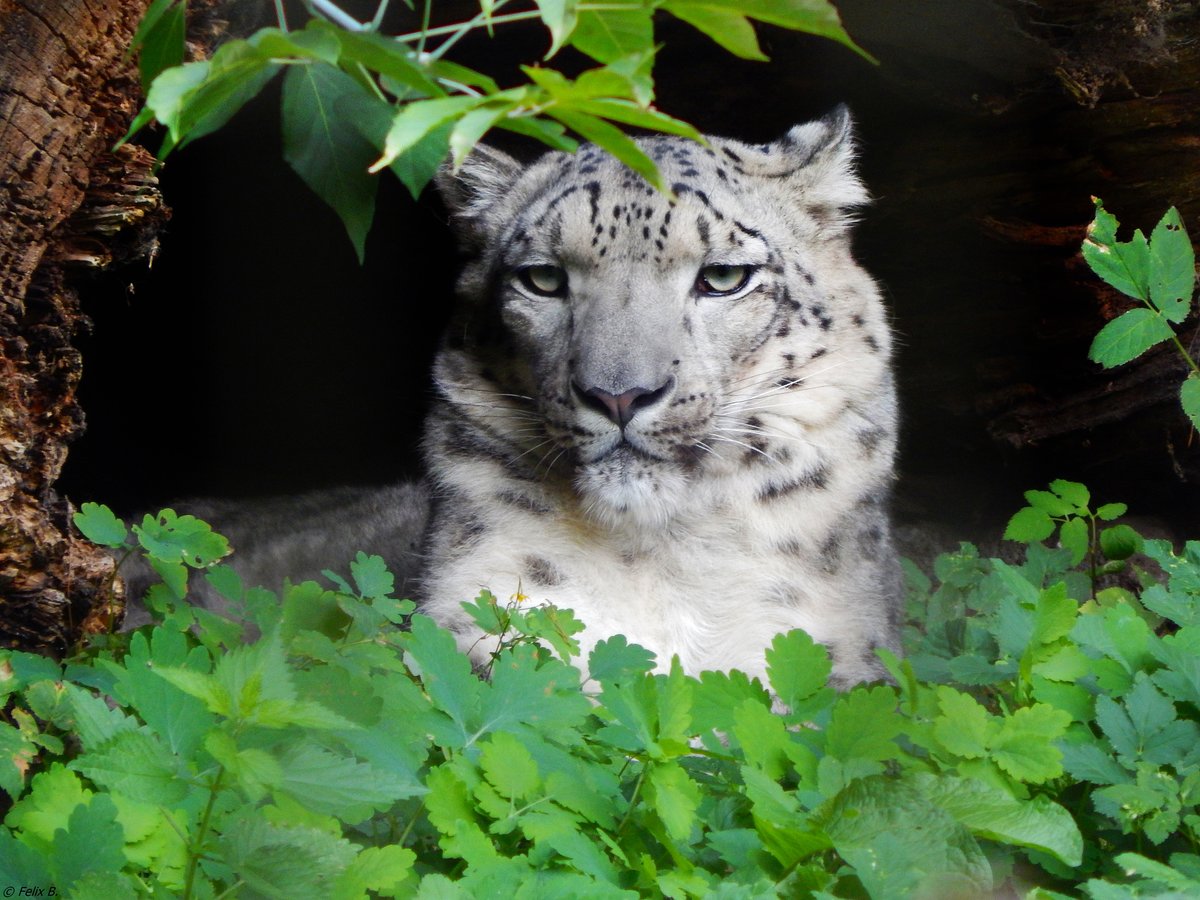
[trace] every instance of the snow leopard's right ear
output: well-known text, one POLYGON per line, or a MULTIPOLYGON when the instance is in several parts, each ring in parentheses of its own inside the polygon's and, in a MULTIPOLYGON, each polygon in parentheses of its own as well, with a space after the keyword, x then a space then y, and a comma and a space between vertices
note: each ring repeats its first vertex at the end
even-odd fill
POLYGON ((436 186, 450 214, 452 224, 464 240, 480 231, 480 222, 500 199, 506 196, 526 167, 504 152, 483 144, 478 144, 455 171, 450 158, 442 164, 435 177, 436 186))
POLYGON ((833 228, 847 224, 849 211, 868 202, 870 197, 857 173, 855 164, 856 150, 852 117, 845 104, 838 106, 821 118, 795 126, 776 142, 756 147, 741 145, 745 148, 738 160, 745 173, 769 179, 783 185, 799 206, 817 213, 823 223, 833 228))

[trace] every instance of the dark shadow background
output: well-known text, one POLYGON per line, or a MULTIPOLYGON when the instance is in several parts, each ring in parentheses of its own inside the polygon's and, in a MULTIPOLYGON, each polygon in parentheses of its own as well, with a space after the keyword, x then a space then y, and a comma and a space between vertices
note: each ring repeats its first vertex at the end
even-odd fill
MULTIPOLYGON (((1200 449, 1169 403, 1150 404, 1131 418, 1037 442, 1015 440, 1005 424, 1022 404, 1050 405, 1107 377, 1085 359, 1090 338, 1102 324, 1090 278, 1075 258, 1095 193, 1124 221, 1149 229, 1171 202, 1200 227, 1195 196, 1159 196, 1113 151, 1108 122, 1047 75, 1055 69, 1053 40, 1017 27, 1010 11, 985 0, 892 4, 850 0, 839 4, 849 30, 883 62, 876 67, 831 42, 760 28, 770 64, 737 61, 684 26, 662 23, 658 106, 711 132, 759 142, 847 101, 859 122, 862 171, 877 200, 864 214, 857 241, 859 257, 884 286, 902 345, 898 361, 904 412, 900 515, 943 523, 961 537, 986 536, 1021 504, 1021 491, 1061 477, 1088 482, 1101 501, 1120 500, 1192 537, 1200 532, 1200 449), (1051 236, 1047 243, 1013 242, 993 222, 1035 224, 1051 236)), ((432 189, 417 202, 386 174, 363 267, 359 267, 338 220, 281 161, 277 84, 240 113, 230 126, 171 157, 160 176, 173 216, 151 269, 104 274, 81 288, 94 329, 82 342, 86 370, 80 393, 89 429, 72 450, 61 485, 75 503, 96 499, 127 511, 190 495, 247 496, 293 492, 331 484, 384 482, 413 474, 432 354, 452 296, 456 252, 432 189)), ((502 41, 466 40, 461 60, 513 81, 516 63, 536 59, 546 48, 541 27, 513 27, 501 32, 502 41)))

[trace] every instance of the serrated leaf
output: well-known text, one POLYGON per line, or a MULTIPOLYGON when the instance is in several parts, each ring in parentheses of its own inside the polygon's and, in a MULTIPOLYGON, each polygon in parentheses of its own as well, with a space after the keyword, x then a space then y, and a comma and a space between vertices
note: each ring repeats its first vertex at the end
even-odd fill
POLYGON ((1059 744, 1063 757, 1063 767, 1070 776, 1079 781, 1088 781, 1096 784, 1105 785, 1124 783, 1132 779, 1130 772, 1114 759, 1111 753, 1106 748, 1092 742, 1089 734, 1089 742, 1077 744, 1064 742, 1059 744))
POLYGON ((1191 299, 1195 289, 1195 263, 1193 246, 1177 210, 1173 206, 1158 223, 1152 233, 1150 241, 1150 301, 1170 321, 1178 324, 1186 319, 1190 311, 1191 299))
POLYGON ((1088 235, 1082 246, 1082 254, 1089 265, 1096 274, 1113 287, 1129 296, 1141 299, 1149 299, 1150 250, 1148 242, 1140 231, 1135 232, 1133 239, 1129 242, 1116 241, 1117 220, 1103 208, 1102 201, 1094 197, 1097 212, 1094 221, 1088 228, 1088 235))
POLYGON ((1192 372, 1183 382, 1180 389, 1180 402, 1185 413, 1191 421, 1193 428, 1200 430, 1200 373, 1192 372))
POLYGON ((985 756, 992 740, 999 733, 999 724, 991 714, 968 694, 960 692, 948 686, 938 686, 937 691, 940 714, 934 721, 934 736, 945 749, 954 754, 966 758, 977 758, 985 756))
POLYGON ((373 220, 378 182, 367 170, 376 157, 376 149, 339 111, 344 97, 364 92, 358 83, 336 67, 322 64, 291 66, 284 79, 282 101, 283 154, 286 161, 307 185, 339 215, 361 264, 364 258, 366 238, 373 220))
POLYGON ((108 507, 97 503, 84 503, 73 517, 73 523, 90 542, 115 549, 123 547, 128 536, 128 531, 124 521, 114 515, 108 507))
POLYGON ((1034 611, 1032 642, 1040 644, 1050 644, 1069 634, 1073 627, 1078 613, 1078 604, 1067 595, 1066 585, 1061 582, 1041 592, 1034 611))
POLYGON ((205 568, 231 552, 227 540, 212 530, 208 524, 190 515, 177 515, 173 509, 164 509, 156 516, 146 515, 140 525, 135 525, 133 529, 141 545, 151 557, 169 564, 181 562, 193 568, 205 568))
POLYGON ((541 785, 537 764, 523 744, 512 735, 504 732, 498 732, 489 736, 488 740, 482 743, 479 762, 481 770, 490 784, 498 790, 503 797, 518 801, 530 799, 541 785))
POLYGON ((18 729, 0 721, 0 788, 14 801, 20 797, 25 787, 24 779, 37 752, 37 746, 18 729))
POLYGON ((1063 479, 1056 479, 1050 483, 1051 490, 1067 502, 1073 505, 1077 514, 1086 516, 1091 498, 1089 489, 1083 484, 1063 479))
POLYGON ((1043 510, 1032 507, 1025 507, 1012 516, 1007 525, 1003 535, 1004 539, 1025 543, 1032 543, 1045 540, 1054 532, 1055 524, 1048 514, 1043 510))
POLYGON ((1061 753, 1054 743, 1064 735, 1072 717, 1066 712, 1044 704, 1018 709, 1002 723, 1001 728, 992 745, 993 759, 999 767, 1014 778, 1028 783, 1041 783, 1062 774, 1061 753))
POLYGON ((361 851, 348 866, 339 880, 337 896, 359 896, 361 892, 374 891, 383 896, 401 896, 400 891, 411 874, 417 856, 412 850, 394 845, 380 847, 369 847, 361 851))
POLYGON ((671 837, 678 841, 685 841, 690 835, 695 823, 696 812, 702 799, 699 787, 677 762, 655 763, 646 780, 647 798, 671 837))
POLYGON ((7 828, 0 828, 0 884, 9 885, 49 885, 53 880, 46 855, 18 839, 7 828))
POLYGON ((618 635, 598 641, 588 658, 588 672, 591 679, 603 683, 613 683, 634 678, 638 678, 654 668, 656 658, 652 652, 639 645, 629 643, 624 635, 618 635))
POLYGON ((822 645, 815 642, 806 632, 797 629, 775 637, 765 654, 768 678, 772 688, 780 699, 789 706, 793 707, 825 687, 832 669, 828 650, 822 645))
POLYGON ((345 839, 314 828, 277 826, 257 817, 248 816, 235 819, 222 835, 220 843, 222 854, 233 872, 252 892, 269 897, 310 898, 330 896, 338 879, 355 858, 357 848, 345 839))
POLYGON ((385 771, 347 756, 341 756, 307 741, 288 749, 281 758, 283 778, 279 788, 304 806, 317 812, 334 815, 350 823, 356 823, 370 817, 374 812, 387 810, 398 800, 422 794, 422 789, 402 774, 385 771))
POLYGON ((826 753, 841 761, 860 759, 881 761, 896 758, 899 750, 893 739, 903 731, 904 721, 897 713, 897 699, 893 689, 884 685, 871 688, 859 687, 840 698, 834 706, 830 723, 826 731, 826 753))
POLYGON ((22 840, 41 851, 49 853, 56 831, 66 828, 71 815, 76 806, 89 804, 95 793, 84 787, 81 778, 61 763, 53 762, 48 769, 35 775, 25 796, 12 807, 4 821, 5 825, 21 833, 22 840))
POLYGON ((480 680, 473 674, 469 659, 459 652, 454 637, 425 616, 417 615, 411 619, 411 638, 405 648, 405 662, 413 673, 419 677, 426 692, 440 710, 447 714, 456 725, 462 741, 476 732, 478 727, 483 689, 480 680))
POLYGON ((1122 503, 1108 503, 1100 506, 1096 511, 1096 517, 1104 521, 1112 521, 1126 514, 1128 508, 1126 504, 1122 503))
POLYGON ((1088 553, 1090 539, 1088 522, 1084 518, 1072 517, 1062 524, 1059 534, 1060 545, 1070 551, 1072 567, 1078 565, 1088 553))
POLYGON ((143 732, 125 731, 117 734, 109 741, 97 749, 82 755, 71 764, 72 768, 82 773, 94 782, 138 801, 170 805, 181 802, 188 794, 186 774, 178 759, 157 739, 143 732))
POLYGON ((1089 358, 1108 368, 1126 363, 1134 359, 1152 347, 1171 338, 1173 333, 1169 325, 1160 313, 1146 308, 1135 308, 1107 323, 1096 336, 1089 351, 1089 358))
POLYGON ((123 854, 124 830, 117 820, 117 810, 111 797, 98 793, 88 803, 77 805, 71 813, 65 828, 58 829, 53 836, 51 858, 56 884, 71 885, 90 872, 112 872, 121 870, 126 862, 123 854))
POLYGON ((69 683, 64 685, 71 709, 73 730, 86 750, 93 750, 115 737, 118 733, 137 730, 138 726, 137 720, 110 706, 106 701, 75 685, 69 683))

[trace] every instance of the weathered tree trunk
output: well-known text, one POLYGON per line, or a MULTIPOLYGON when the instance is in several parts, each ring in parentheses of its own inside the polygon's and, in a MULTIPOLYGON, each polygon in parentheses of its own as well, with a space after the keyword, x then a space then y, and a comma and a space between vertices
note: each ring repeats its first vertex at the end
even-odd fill
POLYGON ((147 2, 143 0, 12 0, 0 4, 0 645, 61 654, 81 632, 100 625, 110 612, 112 560, 72 533, 69 505, 53 490, 71 441, 83 430, 84 416, 74 397, 83 363, 71 340, 87 323, 68 278, 73 267, 97 267, 150 252, 153 228, 164 216, 149 154, 134 146, 110 151, 135 113, 140 92, 134 67, 124 56, 147 2))

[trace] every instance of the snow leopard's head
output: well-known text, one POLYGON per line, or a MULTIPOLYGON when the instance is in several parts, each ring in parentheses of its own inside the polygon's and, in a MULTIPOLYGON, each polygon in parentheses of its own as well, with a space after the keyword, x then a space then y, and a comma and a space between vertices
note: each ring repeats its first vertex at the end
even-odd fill
POLYGON ((806 430, 819 428, 876 385, 890 353, 890 338, 876 289, 849 254, 848 213, 868 198, 855 174, 849 114, 842 107, 823 119, 795 127, 775 143, 756 146, 710 137, 707 146, 677 138, 653 137, 638 142, 659 166, 672 195, 657 192, 624 164, 591 145, 572 155, 554 152, 527 166, 491 149, 479 148, 455 173, 443 172, 439 185, 468 258, 459 284, 460 308, 436 366, 439 389, 479 447, 509 459, 511 472, 541 479, 551 472, 568 474, 585 510, 599 521, 663 525, 701 483, 698 473, 733 475, 758 466, 819 478, 820 461, 805 444, 806 430))

